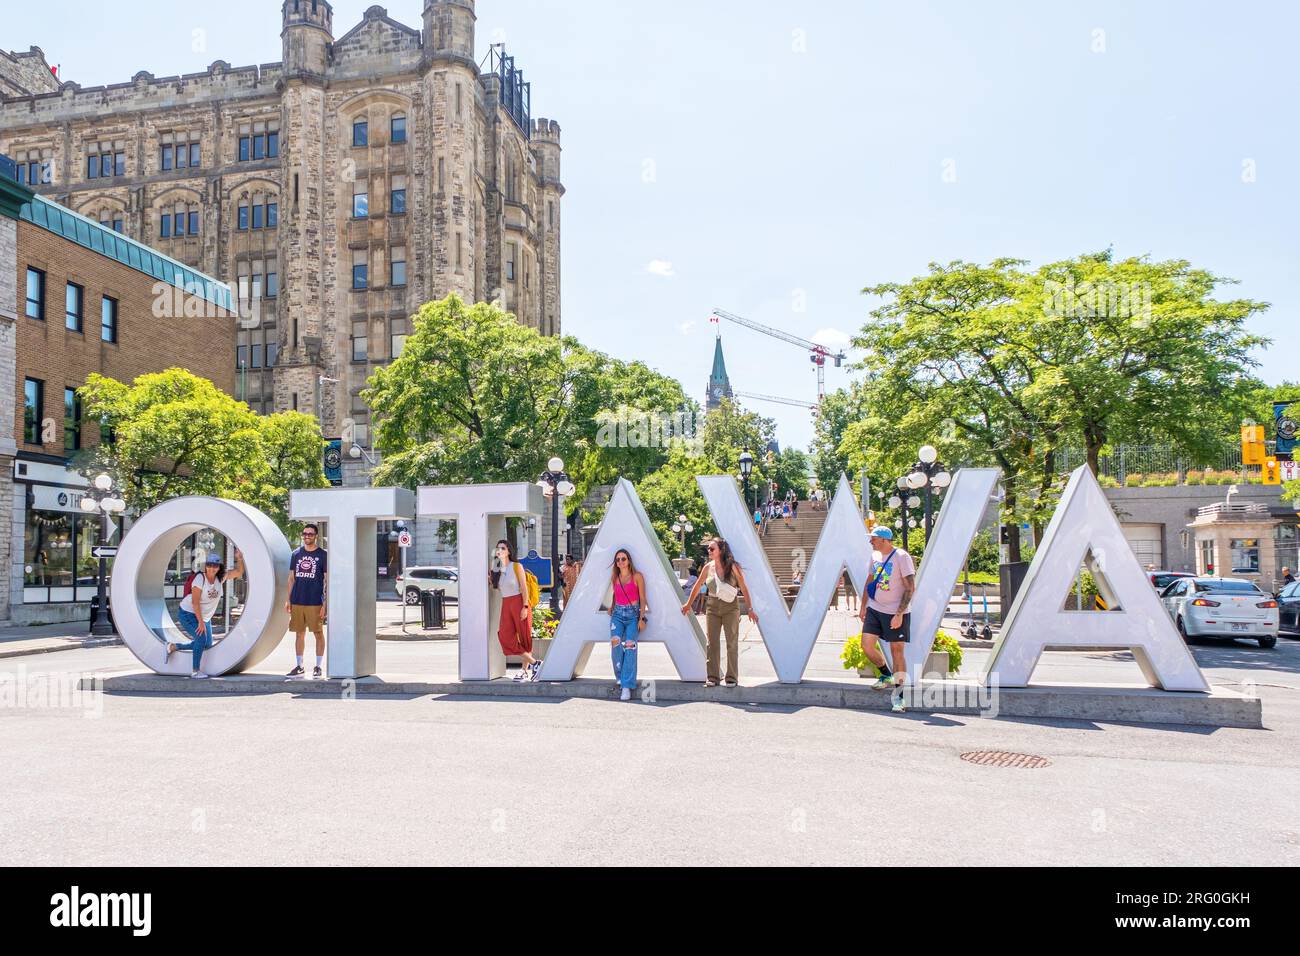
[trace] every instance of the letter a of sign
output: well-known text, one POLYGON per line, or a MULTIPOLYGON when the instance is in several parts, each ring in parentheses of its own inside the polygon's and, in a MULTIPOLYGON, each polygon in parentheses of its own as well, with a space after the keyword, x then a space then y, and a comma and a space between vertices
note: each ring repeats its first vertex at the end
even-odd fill
POLYGON ((721 535, 730 543, 736 560, 741 565, 759 622, 759 629, 780 682, 790 684, 800 683, 831 601, 846 568, 859 594, 864 594, 873 559, 870 540, 849 481, 843 475, 823 528, 792 612, 774 578, 767 556, 755 531, 753 520, 740 498, 734 477, 726 476, 702 476, 697 478, 721 535))
POLYGON ((1026 687, 1043 650, 1049 647, 1098 647, 1131 649, 1148 682, 1166 691, 1209 693, 1211 689, 1142 570, 1101 487, 1088 468, 1082 467, 1072 475, 986 666, 985 680, 1003 687, 1026 687), (1091 573, 1103 576, 1122 610, 1105 612, 1065 610, 1067 596, 1088 553, 1091 573))
POLYGON ((539 679, 543 681, 572 681, 593 642, 609 647, 611 619, 606 601, 611 584, 614 558, 619 549, 628 551, 637 570, 643 574, 647 593, 643 598, 650 609, 646 630, 640 634, 639 643, 664 643, 683 682, 703 682, 707 675, 703 648, 704 637, 694 615, 681 615, 680 608, 686 599, 632 484, 620 479, 594 543, 585 560, 584 569, 567 604, 553 645, 549 649, 539 679))

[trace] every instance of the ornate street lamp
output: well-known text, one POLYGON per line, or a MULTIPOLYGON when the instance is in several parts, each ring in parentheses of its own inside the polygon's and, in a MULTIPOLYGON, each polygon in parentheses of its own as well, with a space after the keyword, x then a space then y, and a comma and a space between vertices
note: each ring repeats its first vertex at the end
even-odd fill
POLYGON ((559 541, 560 499, 572 497, 577 490, 564 470, 565 464, 562 459, 555 457, 548 462, 548 470, 544 472, 537 483, 551 503, 551 560, 552 564, 551 607, 553 613, 558 619, 560 612, 560 568, 559 541))
MULTIPOLYGON (((101 474, 94 479, 91 489, 81 498, 80 509, 87 515, 100 513, 100 548, 108 546, 110 516, 124 513, 127 503, 118 496, 111 477, 107 474, 101 474)), ((109 619, 107 604, 107 555, 101 554, 98 559, 96 613, 90 630, 93 636, 113 636, 116 630, 109 619)))
POLYGON ((918 452, 918 462, 914 465, 911 473, 904 479, 909 489, 915 491, 925 490, 924 507, 924 525, 927 543, 932 532, 934 507, 933 496, 936 491, 941 492, 951 485, 952 477, 947 468, 939 459, 939 453, 933 446, 925 445, 918 452))

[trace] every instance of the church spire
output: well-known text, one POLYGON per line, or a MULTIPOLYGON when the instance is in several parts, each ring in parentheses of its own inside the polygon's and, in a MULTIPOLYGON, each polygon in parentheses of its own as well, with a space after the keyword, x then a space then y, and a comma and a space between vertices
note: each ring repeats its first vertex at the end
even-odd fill
POLYGON ((715 411, 720 405, 723 398, 730 399, 734 396, 726 367, 721 338, 720 329, 716 340, 713 366, 708 385, 706 406, 708 411, 715 411))

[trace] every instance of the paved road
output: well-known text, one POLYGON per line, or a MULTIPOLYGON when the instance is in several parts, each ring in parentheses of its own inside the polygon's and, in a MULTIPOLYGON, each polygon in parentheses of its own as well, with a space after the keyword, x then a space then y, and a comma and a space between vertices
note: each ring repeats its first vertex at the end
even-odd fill
MULTIPOLYGON (((0 846, 8 864, 418 864, 423 863, 872 864, 1300 864, 1300 644, 1286 640, 1271 654, 1245 644, 1194 649, 1214 683, 1254 682, 1264 702, 1266 731, 1155 728, 1090 723, 884 715, 851 711, 692 704, 651 706, 576 700, 528 703, 479 700, 107 697, 98 719, 71 708, 0 708, 6 770, 0 777, 0 846), (999 748, 1046 757, 1053 763, 1043 770, 996 769, 965 764, 962 752, 999 748)), ((135 666, 127 650, 112 647, 0 661, 0 674, 55 675, 135 666)), ((1042 679, 1127 680, 1136 665, 1111 655, 1053 655, 1042 664, 1042 679)), ((454 644, 382 644, 380 668, 407 671, 454 660, 454 644)), ((745 650, 746 675, 757 673, 764 649, 756 643, 745 650)), ((832 660, 837 648, 819 645, 817 661, 832 660)))

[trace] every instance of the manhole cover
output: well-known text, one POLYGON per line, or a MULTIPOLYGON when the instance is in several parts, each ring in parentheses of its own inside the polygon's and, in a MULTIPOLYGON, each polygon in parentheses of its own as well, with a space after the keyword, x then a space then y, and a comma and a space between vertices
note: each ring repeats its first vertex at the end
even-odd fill
POLYGON ((966 762, 982 766, 1022 769, 1042 769, 1050 766, 1051 762, 1046 758, 1039 756, 1005 752, 989 751, 979 751, 962 754, 961 759, 966 762))

